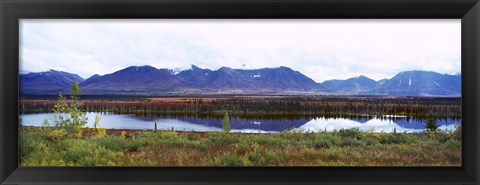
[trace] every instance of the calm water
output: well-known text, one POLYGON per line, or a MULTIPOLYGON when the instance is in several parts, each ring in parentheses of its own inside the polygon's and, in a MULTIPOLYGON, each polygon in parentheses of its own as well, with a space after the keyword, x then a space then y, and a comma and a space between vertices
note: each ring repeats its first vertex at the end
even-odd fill
MULTIPOLYGON (((289 119, 267 120, 259 119, 255 120, 234 118, 230 117, 230 124, 233 132, 278 132, 294 128, 299 130, 316 132, 325 130, 330 131, 348 128, 358 128, 361 130, 373 130, 377 132, 392 132, 395 128, 397 132, 401 132, 405 131, 410 132, 423 131, 425 123, 424 120, 402 117, 385 116, 381 118, 375 117, 345 118, 328 118, 320 117, 312 119, 289 119)), ((104 128, 127 129, 153 129, 156 121, 157 127, 159 129, 194 131, 217 131, 221 130, 222 120, 220 119, 191 117, 177 118, 171 118, 149 117, 138 115, 134 115, 106 113, 87 113, 88 121, 87 127, 93 127, 93 123, 97 114, 101 117, 100 126, 104 128)), ((24 126, 41 126, 44 119, 52 118, 52 113, 37 113, 33 114, 21 114, 20 117, 24 126)), ((441 129, 454 130, 456 125, 462 124, 460 119, 439 119, 437 122, 441 129)))

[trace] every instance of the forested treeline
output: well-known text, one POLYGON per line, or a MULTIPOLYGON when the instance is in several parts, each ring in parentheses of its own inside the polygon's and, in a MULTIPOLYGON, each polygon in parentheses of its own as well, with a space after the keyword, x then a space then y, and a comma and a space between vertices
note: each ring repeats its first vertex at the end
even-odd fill
MULTIPOLYGON (((83 111, 143 114, 167 114, 211 116, 223 116, 224 112, 228 111, 231 116, 244 117, 252 116, 256 117, 263 116, 267 117, 280 115, 296 117, 315 116, 343 116, 366 115, 399 115, 417 117, 421 118, 429 116, 459 118, 461 117, 461 98, 410 98, 364 97, 330 97, 316 96, 280 97, 247 97, 213 98, 189 97, 181 98, 177 97, 171 98, 147 98, 131 100, 110 100, 106 99, 102 100, 95 99, 81 100, 84 104, 83 111)), ((44 112, 51 112, 53 107, 58 102, 55 100, 20 100, 19 109, 21 113, 44 112)))

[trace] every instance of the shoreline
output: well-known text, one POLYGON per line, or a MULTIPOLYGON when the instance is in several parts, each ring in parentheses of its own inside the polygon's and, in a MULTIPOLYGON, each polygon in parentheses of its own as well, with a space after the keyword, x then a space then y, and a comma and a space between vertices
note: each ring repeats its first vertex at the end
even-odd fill
MULTIPOLYGON (((128 129, 110 128, 106 129, 107 128, 98 128, 100 129, 104 129, 106 130, 106 135, 117 135, 115 136, 121 135, 123 131, 127 134, 138 134, 155 132, 155 130, 151 129, 128 129)), ((202 131, 172 130, 175 132, 179 135, 183 135, 191 133, 199 134, 202 138, 208 133, 222 133, 222 131, 202 131)), ((259 132, 229 132, 229 134, 238 135, 267 135, 276 134, 274 133, 267 132, 263 132, 257 133, 259 132)), ((94 131, 94 128, 83 128, 83 135, 86 136, 92 136, 94 131)), ((21 126, 24 128, 40 128, 42 127, 36 126, 21 126)), ((160 132, 173 131, 171 130, 159 129, 156 131, 160 132)), ((48 127, 51 128, 55 128, 53 127, 48 127)))

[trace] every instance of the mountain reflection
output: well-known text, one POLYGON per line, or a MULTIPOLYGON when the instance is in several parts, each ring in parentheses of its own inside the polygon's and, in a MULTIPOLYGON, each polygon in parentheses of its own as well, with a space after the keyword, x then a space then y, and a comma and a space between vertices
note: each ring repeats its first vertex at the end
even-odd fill
MULTIPOLYGON (((367 116, 350 116, 346 117, 336 116, 310 117, 296 116, 268 116, 230 117, 230 124, 232 131, 239 132, 279 132, 292 129, 297 129, 310 132, 329 131, 352 128, 357 128, 361 130, 370 130, 378 132, 391 132, 395 130, 399 132, 415 132, 424 130, 425 122, 423 119, 411 117, 391 116, 367 116)), ((102 119, 100 123, 101 127, 107 128, 130 129, 153 129, 156 121, 159 129, 169 129, 191 131, 216 131, 221 130, 223 116, 195 115, 152 115, 142 114, 138 115, 130 114, 94 113, 87 113, 88 121, 87 127, 92 127, 95 119, 95 115, 100 115, 102 119)), ((24 114, 20 115, 23 125, 30 126, 41 126, 44 119, 52 116, 52 113, 37 113, 35 114, 24 114)), ((461 119, 446 118, 442 119, 437 119, 437 124, 443 129, 453 130, 455 126, 461 124, 461 119)))

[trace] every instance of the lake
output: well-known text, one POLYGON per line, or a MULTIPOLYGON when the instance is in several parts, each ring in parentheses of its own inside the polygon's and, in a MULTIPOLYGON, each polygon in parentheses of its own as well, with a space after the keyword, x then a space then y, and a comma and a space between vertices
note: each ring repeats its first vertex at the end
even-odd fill
MULTIPOLYGON (((347 118, 331 118, 319 117, 308 119, 304 118, 294 119, 283 119, 281 118, 273 120, 263 119, 243 119, 230 117, 230 125, 233 132, 255 132, 269 133, 280 132, 285 130, 294 129, 311 132, 330 131, 351 128, 357 128, 361 130, 372 130, 376 132, 393 132, 394 128, 398 132, 418 132, 424 130, 425 122, 424 120, 399 116, 384 116, 380 117, 372 116, 363 116, 365 117, 347 118)), ((96 115, 101 116, 100 127, 112 129, 154 129, 155 121, 157 124, 157 129, 162 130, 199 131, 221 131, 222 119, 191 117, 173 117, 169 118, 152 116, 146 116, 130 114, 98 113, 91 112, 87 113, 88 123, 86 126, 92 128, 96 115)), ((42 126, 43 120, 52 117, 53 113, 36 113, 32 114, 20 114, 20 118, 24 126, 42 126)), ((442 130, 454 130, 456 126, 461 124, 461 119, 448 119, 438 119, 437 123, 442 130)))

